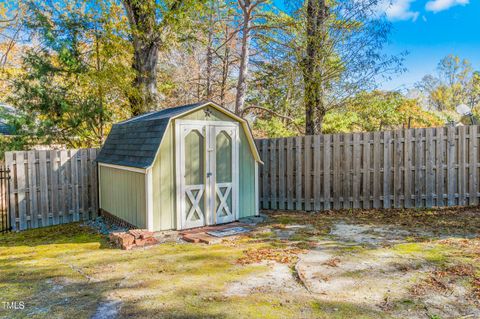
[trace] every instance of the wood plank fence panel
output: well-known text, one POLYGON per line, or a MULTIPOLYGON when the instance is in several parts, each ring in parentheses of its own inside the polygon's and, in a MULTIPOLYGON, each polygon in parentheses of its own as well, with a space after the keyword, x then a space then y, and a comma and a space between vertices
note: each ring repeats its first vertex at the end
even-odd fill
POLYGON ((79 150, 53 150, 47 151, 43 150, 12 152, 7 152, 5 156, 6 164, 11 172, 10 194, 9 198, 10 202, 13 229, 21 230, 71 222, 85 219, 96 217, 98 208, 97 170, 95 161, 98 151, 97 149, 83 149, 79 150))
POLYGON ((285 177, 286 170, 285 149, 285 139, 279 139, 278 142, 278 183, 279 183, 278 188, 278 195, 279 201, 278 208, 281 210, 285 209, 286 196, 285 177))
POLYGON ((312 200, 311 202, 312 194, 312 166, 312 136, 305 136, 304 141, 304 158, 305 156, 304 163, 305 163, 304 168, 304 187, 305 209, 307 211, 312 211, 312 200))
POLYGON ((317 178, 323 178, 323 187, 324 193, 323 191, 324 201, 324 209, 327 210, 331 209, 331 151, 331 135, 324 135, 323 138, 323 176, 317 178))
POLYGON ((278 169, 277 171, 278 164, 276 155, 277 151, 277 139, 272 139, 269 144, 270 160, 270 196, 270 208, 273 209, 277 209, 277 175, 278 169))
POLYGON ((371 193, 371 186, 370 188, 371 182, 370 183, 371 175, 371 163, 370 158, 371 160, 370 139, 370 132, 361 134, 363 135, 363 186, 362 195, 363 193, 362 202, 362 208, 367 209, 371 208, 371 199, 370 201, 371 193))
POLYGON ((287 209, 289 210, 293 210, 294 208, 294 199, 293 195, 294 191, 294 155, 293 140, 292 138, 288 138, 286 142, 287 142, 287 159, 286 157, 287 165, 287 209))
POLYGON ((469 175, 468 173, 469 179, 469 205, 478 205, 478 145, 477 136, 478 126, 470 126, 469 129, 469 175))
POLYGON ((436 129, 436 147, 435 151, 436 157, 436 206, 440 207, 445 205, 444 198, 445 181, 444 177, 445 167, 445 161, 446 155, 445 151, 444 128, 442 127, 436 129))
POLYGON ((296 154, 295 163, 295 206, 296 210, 302 210, 303 199, 302 195, 303 185, 304 180, 302 180, 302 166, 304 158, 302 145, 303 139, 302 137, 296 137, 295 140, 295 156, 296 154))
POLYGON ((271 175, 267 183, 264 179, 262 194, 267 194, 262 204, 262 209, 281 209, 314 211, 336 209, 365 208, 418 208, 463 205, 479 205, 479 126, 468 127, 451 127, 408 129, 382 132, 338 134, 275 139, 273 143, 266 139, 257 141, 264 161, 269 163, 260 169, 260 176, 271 175), (269 189, 276 190, 273 196, 269 189))
POLYGON ((320 210, 321 208, 322 200, 321 202, 322 197, 321 192, 322 188, 321 169, 321 140, 321 136, 314 136, 313 139, 313 179, 313 200, 314 210, 320 210))

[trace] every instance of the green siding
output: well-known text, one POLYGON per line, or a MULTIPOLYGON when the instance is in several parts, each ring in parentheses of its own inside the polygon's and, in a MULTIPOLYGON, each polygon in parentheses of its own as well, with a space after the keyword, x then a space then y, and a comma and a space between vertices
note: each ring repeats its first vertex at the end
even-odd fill
POLYGON ((145 175, 141 173, 118 169, 110 167, 100 166, 99 168, 100 180, 100 198, 101 200, 100 207, 110 213, 140 228, 146 228, 146 206, 145 183, 145 175))
MULTIPOLYGON (((155 231, 174 229, 176 228, 176 177, 175 173, 176 167, 174 133, 174 129, 171 124, 165 133, 159 152, 153 166, 153 227, 155 231)), ((240 126, 239 165, 239 213, 240 217, 254 216, 255 212, 255 161, 242 126, 240 126)), ((223 113, 211 108, 210 109, 211 116, 207 117, 203 109, 189 113, 181 117, 180 119, 191 120, 227 121, 236 122, 236 121, 223 113)))
POLYGON ((165 134, 158 154, 153 166, 153 223, 153 227, 155 231, 174 229, 176 228, 176 213, 175 168, 175 152, 173 136, 174 135, 172 126, 169 126, 165 134))
POLYGON ((255 216, 255 160, 252 153, 245 133, 243 129, 240 129, 239 163, 239 214, 240 218, 244 217, 255 216))

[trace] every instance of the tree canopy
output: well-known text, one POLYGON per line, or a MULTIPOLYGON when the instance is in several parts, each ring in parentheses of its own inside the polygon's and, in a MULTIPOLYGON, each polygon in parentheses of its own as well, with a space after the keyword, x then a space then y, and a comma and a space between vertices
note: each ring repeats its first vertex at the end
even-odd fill
POLYGON ((28 0, 21 2, 7 1, 0 4, 0 101, 16 108, 15 116, 3 116, 15 129, 16 137, 2 138, 3 149, 20 148, 29 145, 51 143, 75 147, 101 146, 113 123, 152 110, 210 99, 242 116, 256 117, 254 128, 256 136, 280 136, 375 130, 442 125, 455 117, 455 107, 463 102, 476 113, 480 102, 480 73, 475 71, 469 61, 450 55, 439 61, 437 73, 427 75, 408 92, 386 92, 378 89, 381 81, 402 73, 404 53, 389 56, 383 50, 392 28, 385 17, 378 14, 378 1, 297 0, 288 2, 285 9, 280 10, 269 0, 204 0, 200 1, 140 0, 28 0))

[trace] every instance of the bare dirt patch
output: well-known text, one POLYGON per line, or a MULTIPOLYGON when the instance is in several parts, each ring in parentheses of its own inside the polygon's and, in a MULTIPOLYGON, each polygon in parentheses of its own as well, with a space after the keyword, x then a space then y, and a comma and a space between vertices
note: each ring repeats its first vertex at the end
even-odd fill
POLYGON ((305 289, 295 279, 293 275, 292 270, 288 265, 276 262, 264 262, 259 264, 267 265, 268 270, 262 273, 249 276, 239 281, 234 282, 227 286, 226 296, 243 296, 255 293, 304 293, 305 289))
MULTIPOLYGON (((316 230, 311 237, 305 239, 312 248, 299 255, 295 270, 306 289, 320 300, 331 302, 343 302, 347 300, 356 304, 376 308, 393 317, 424 318, 455 318, 465 316, 480 318, 480 310, 478 295, 480 290, 478 284, 480 248, 479 242, 480 214, 475 210, 462 209, 456 210, 449 209, 436 211, 397 210, 378 212, 366 211, 352 212, 348 215, 344 212, 333 212, 313 214, 304 213, 299 216, 277 212, 272 214, 273 222, 290 223, 303 223, 313 226, 316 230), (310 239, 315 237, 314 246, 310 239)), ((297 227, 294 232, 289 230, 288 237, 291 241, 306 229, 297 227)))

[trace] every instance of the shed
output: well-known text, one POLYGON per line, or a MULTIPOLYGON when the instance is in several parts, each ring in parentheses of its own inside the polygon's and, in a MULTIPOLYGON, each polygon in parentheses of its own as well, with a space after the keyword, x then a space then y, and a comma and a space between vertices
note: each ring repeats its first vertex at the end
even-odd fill
POLYGON ((154 231, 191 228, 232 222, 240 218, 258 215, 258 165, 261 161, 249 125, 245 120, 226 109, 212 102, 201 102, 144 114, 114 125, 97 158, 99 177, 99 208, 103 214, 111 215, 133 226, 154 231))

